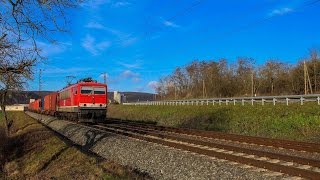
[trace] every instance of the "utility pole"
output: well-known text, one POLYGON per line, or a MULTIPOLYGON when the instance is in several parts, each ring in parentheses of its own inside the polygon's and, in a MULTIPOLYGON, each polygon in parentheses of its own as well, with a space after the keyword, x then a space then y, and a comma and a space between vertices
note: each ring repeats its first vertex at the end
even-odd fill
POLYGON ((41 81, 42 75, 42 69, 40 69, 39 72, 38 82, 39 84, 39 88, 38 92, 39 90, 39 96, 42 88, 42 79, 41 81))
POLYGON ((105 72, 101 74, 103 74, 104 82, 105 85, 107 82, 107 73, 105 72))
MULTIPOLYGON (((42 103, 45 103, 41 101, 44 100, 42 98, 42 94, 41 96, 42 92, 41 94, 42 86, 42 69, 39 70, 39 75, 38 79, 39 83, 39 93, 38 91, 40 98, 40 104, 39 105, 40 107, 39 108, 41 112, 43 106, 45 105, 42 103)), ((40 120, 42 120, 42 113, 40 113, 40 120)))

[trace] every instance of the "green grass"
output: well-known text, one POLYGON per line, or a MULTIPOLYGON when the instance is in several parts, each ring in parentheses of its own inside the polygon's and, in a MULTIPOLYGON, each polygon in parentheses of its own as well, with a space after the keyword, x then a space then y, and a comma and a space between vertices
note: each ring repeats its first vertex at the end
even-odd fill
POLYGON ((320 142, 320 106, 310 103, 302 106, 298 104, 291 104, 288 106, 280 104, 275 106, 271 105, 257 105, 253 106, 249 105, 244 106, 240 105, 232 106, 234 105, 196 106, 135 106, 113 105, 108 107, 108 116, 110 117, 130 120, 149 121, 156 122, 160 125, 190 128, 205 130, 219 131, 240 134, 276 138, 296 140, 315 142, 320 142))
MULTIPOLYGON (((91 155, 85 154, 74 147, 70 146, 56 136, 49 130, 22 112, 8 112, 9 119, 14 121, 11 130, 10 144, 7 149, 6 154, 7 160, 4 167, 8 179, 27 179, 31 178, 40 179, 109 179, 129 179, 137 177, 139 176, 133 173, 122 166, 120 166, 115 163, 98 159, 91 155)), ((2 122, 4 117, 0 113, 0 122, 2 122)), ((3 175, 0 170, 0 179, 2 179, 3 175)))

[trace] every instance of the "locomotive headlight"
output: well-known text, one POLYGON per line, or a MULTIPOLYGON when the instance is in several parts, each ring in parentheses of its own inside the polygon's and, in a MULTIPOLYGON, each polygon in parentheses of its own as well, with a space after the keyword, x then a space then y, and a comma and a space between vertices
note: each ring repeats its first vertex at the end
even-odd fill
POLYGON ((86 104, 83 105, 86 106, 86 104))

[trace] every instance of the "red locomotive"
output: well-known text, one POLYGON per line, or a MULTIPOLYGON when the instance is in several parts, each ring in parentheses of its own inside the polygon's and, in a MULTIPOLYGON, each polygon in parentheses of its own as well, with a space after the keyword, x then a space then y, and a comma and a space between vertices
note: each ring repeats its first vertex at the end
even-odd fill
POLYGON ((90 79, 84 79, 75 84, 69 86, 56 93, 52 93, 46 96, 42 99, 39 99, 29 104, 29 109, 32 111, 49 115, 53 115, 63 119, 76 120, 80 122, 104 122, 106 118, 107 108, 107 87, 105 84, 99 83, 90 79))

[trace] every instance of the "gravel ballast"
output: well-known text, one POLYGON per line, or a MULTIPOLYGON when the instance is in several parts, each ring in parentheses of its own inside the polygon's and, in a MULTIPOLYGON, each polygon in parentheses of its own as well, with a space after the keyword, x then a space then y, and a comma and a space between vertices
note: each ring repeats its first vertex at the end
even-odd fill
POLYGON ((111 133, 104 132, 99 130, 64 120, 58 120, 54 117, 36 114, 37 113, 25 112, 30 116, 41 121, 44 124, 53 130, 64 136, 73 142, 83 147, 84 149, 89 150, 109 160, 112 160, 122 165, 131 167, 156 179, 282 179, 289 176, 253 167, 213 158, 201 155, 167 147, 160 145, 139 140, 111 133))

